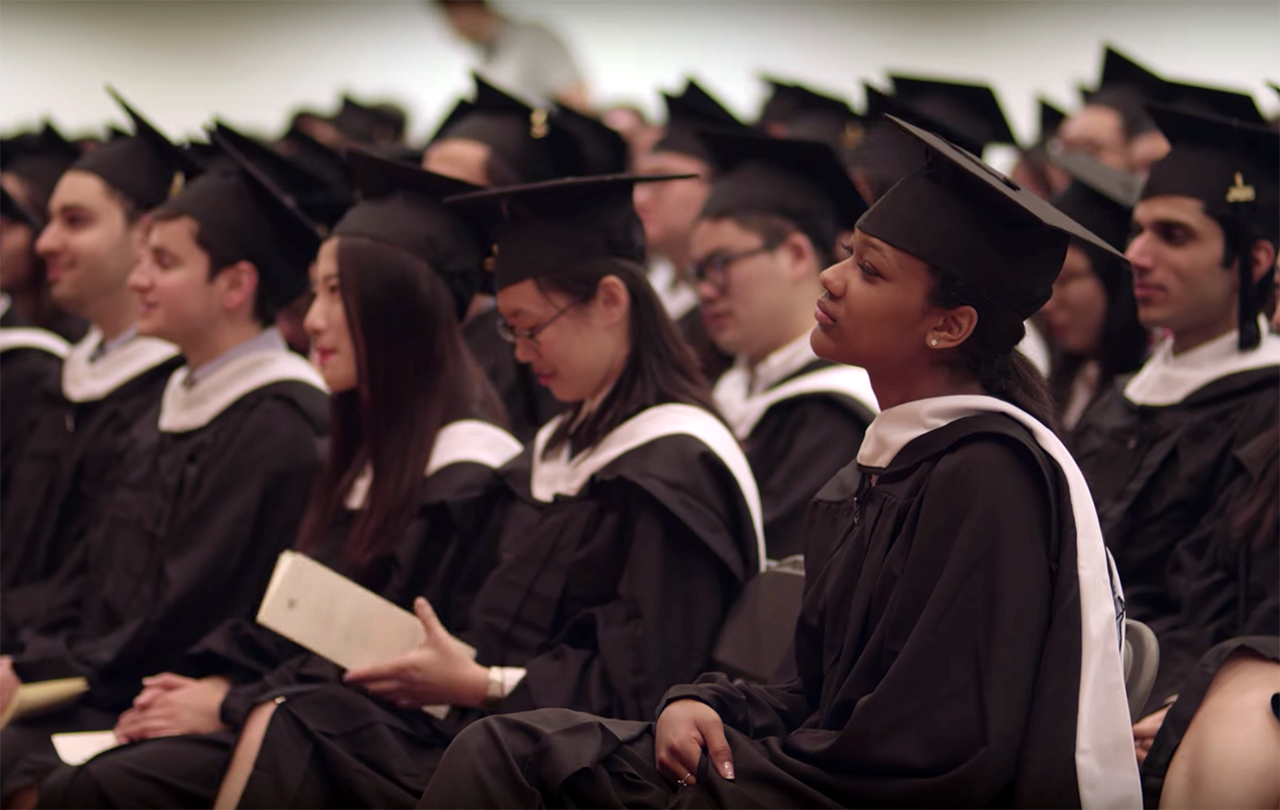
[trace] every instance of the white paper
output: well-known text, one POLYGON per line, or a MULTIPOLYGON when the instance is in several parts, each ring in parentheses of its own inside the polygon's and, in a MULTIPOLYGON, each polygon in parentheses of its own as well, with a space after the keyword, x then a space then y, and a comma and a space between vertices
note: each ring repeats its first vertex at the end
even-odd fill
POLYGON ((63 733, 52 734, 52 740, 56 753, 62 761, 71 766, 79 766, 101 753, 121 745, 113 730, 63 733))
MULTIPOLYGON (((287 550, 280 555, 257 616, 257 622, 346 669, 355 669, 381 663, 409 652, 421 645, 425 636, 421 623, 416 615, 346 578, 303 554, 287 550)), ((442 718, 448 706, 428 706, 425 711, 442 718)), ((476 650, 464 645, 473 659, 476 650)))

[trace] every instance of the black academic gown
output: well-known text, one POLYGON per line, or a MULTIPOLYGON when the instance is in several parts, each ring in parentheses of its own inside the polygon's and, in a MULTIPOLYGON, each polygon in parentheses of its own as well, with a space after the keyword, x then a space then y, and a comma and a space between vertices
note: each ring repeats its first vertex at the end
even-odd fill
MULTIPOLYGON (((535 448, 529 447, 502 472, 509 491, 500 530, 501 561, 477 595, 464 639, 475 647, 480 664, 526 667, 526 677, 494 711, 511 712, 542 706, 560 706, 617 717, 648 718, 666 688, 703 670, 722 621, 745 579, 759 568, 758 536, 741 488, 721 457, 691 435, 654 437, 597 470, 577 493, 547 502, 534 498, 535 448)), ((413 806, 455 733, 485 712, 456 710, 443 722, 422 712, 400 710, 350 689, 332 686, 292 698, 276 710, 244 796, 244 807, 413 806), (299 767, 299 751, 311 753, 305 769, 299 767)), ((732 435, 716 422, 728 444, 732 435)))
MULTIPOLYGON (((44 330, 30 328, 21 323, 15 310, 11 308, 0 319, 0 499, 0 512, 9 507, 9 487, 24 444, 40 414, 56 405, 60 397, 60 380, 62 361, 70 346, 60 337, 44 330)), ((0 543, 0 585, 7 586, 12 582, 8 568, 7 543, 0 543)))
MULTIPOLYGON (((41 784, 42 807, 207 807, 212 804, 241 728, 252 709, 260 703, 302 693, 317 686, 341 683, 341 668, 246 618, 225 621, 175 664, 172 670, 191 677, 224 676, 233 684, 222 705, 220 717, 229 730, 212 734, 154 739, 103 754, 79 768, 61 767, 41 784)), ((493 455, 464 447, 461 460, 431 472, 422 481, 413 515, 397 542, 359 571, 345 561, 341 549, 358 512, 345 509, 328 533, 325 545, 308 552, 325 564, 409 611, 419 594, 430 601, 444 625, 454 632, 463 632, 474 595, 496 562, 495 533, 485 529, 504 490, 493 466, 493 455)), ((337 778, 344 770, 330 761, 342 748, 316 748, 315 742, 303 741, 306 747, 270 754, 294 756, 295 767, 282 778, 302 777, 308 785, 337 778)), ((316 702, 312 708, 329 722, 343 722, 360 729, 377 721, 379 714, 362 717, 338 713, 349 704, 339 702, 331 714, 316 702)), ((496 427, 488 426, 509 449, 497 448, 508 456, 519 448, 515 440, 496 427)))
POLYGON ((1088 480, 1097 505, 1100 523, 1123 584, 1129 617, 1156 626, 1179 611, 1177 595, 1187 589, 1173 549, 1187 537, 1199 543, 1222 530, 1233 511, 1219 508, 1222 496, 1244 472, 1236 457, 1251 441, 1280 420, 1280 370, 1272 367, 1228 375, 1209 383, 1175 405, 1156 407, 1135 405, 1123 396, 1128 378, 1121 378, 1091 407, 1073 435, 1072 450, 1088 480))
POLYGON ((140 337, 92 364, 87 360, 98 342, 96 332, 73 348, 63 368, 62 394, 32 416, 19 463, 21 476, 13 481, 0 511, 0 652, 14 653, 17 634, 22 628, 71 620, 84 575, 83 540, 100 523, 121 476, 122 464, 136 428, 158 402, 168 378, 181 362, 173 347, 140 337))
POLYGON ((514 347, 501 339, 497 331, 497 321, 500 316, 496 308, 489 308, 463 326, 463 335, 473 354, 493 385, 504 405, 510 421, 512 434, 523 443, 531 441, 539 428, 564 409, 564 405, 556 400, 545 387, 538 384, 529 366, 517 362, 514 355, 514 347))
MULTIPOLYGON (((831 387, 824 390, 805 391, 778 401, 768 407, 758 421, 739 434, 759 488, 763 512, 767 554, 773 561, 804 552, 804 519, 810 500, 834 475, 856 457, 866 428, 874 417, 874 396, 858 398, 850 390, 831 387)), ((816 359, 762 393, 767 398, 770 392, 812 377, 814 372, 840 367, 828 361, 816 359)))
MULTIPOLYGON (((656 771, 652 724, 603 721, 579 713, 544 711, 488 720, 467 730, 449 750, 420 807, 570 806, 581 807, 694 807, 1079 806, 1074 755, 1081 637, 1074 522, 1059 470, 1022 427, 1003 415, 981 414, 953 422, 908 442, 883 469, 849 465, 816 496, 809 515, 805 599, 795 638, 798 677, 786 683, 752 684, 714 673, 668 691, 662 705, 686 698, 706 702, 723 717, 737 778, 732 783, 711 773, 704 754, 693 786, 680 787, 656 771)), ((1111 654, 1119 687, 1118 647, 1111 654)), ((1117 726, 1122 746, 1129 729, 1117 726)))
MULTIPOLYGON (((283 379, 244 393, 198 428, 175 433, 159 430, 160 406, 134 431, 134 451, 117 472, 124 476, 97 531, 84 543, 85 574, 73 623, 25 628, 20 632, 13 667, 24 683, 76 675, 88 677, 91 689, 74 707, 52 715, 13 722, 0 735, 0 745, 7 751, 23 751, 25 756, 4 756, 0 777, 5 792, 42 777, 56 764, 48 736, 60 731, 102 728, 102 716, 124 710, 141 688, 141 678, 170 669, 192 645, 228 618, 253 616, 278 553, 292 542, 320 460, 320 441, 327 429, 328 395, 316 385, 294 379, 283 379)), ((306 362, 282 351, 295 364, 306 362)))

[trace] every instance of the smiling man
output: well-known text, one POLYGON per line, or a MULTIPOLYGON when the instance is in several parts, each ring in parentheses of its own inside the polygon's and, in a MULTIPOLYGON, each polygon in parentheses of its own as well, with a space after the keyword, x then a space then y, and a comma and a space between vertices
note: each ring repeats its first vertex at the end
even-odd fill
POLYGON ((0 680, 8 696, 15 683, 79 676, 89 679, 90 690, 72 710, 9 724, 0 740, 7 753, 0 774, 5 796, 37 780, 58 762, 48 738, 51 733, 108 727, 140 690, 142 677, 159 673, 223 619, 251 613, 265 586, 277 553, 293 541, 319 461, 319 440, 326 432, 328 399, 321 376, 303 359, 289 351, 273 322, 276 311, 306 290, 308 266, 319 246, 319 233, 253 165, 219 139, 238 169, 201 174, 179 194, 153 211, 144 255, 127 281, 139 304, 138 331, 176 343, 188 362, 170 376, 158 406, 135 429, 131 450, 114 474, 121 480, 97 527, 82 543, 88 564, 76 613, 68 619, 22 626, 13 658, 0 659, 0 680))
POLYGON ((62 308, 91 322, 91 332, 70 350, 61 372, 61 399, 53 402, 34 418, 15 468, 21 469, 3 503, 1 581, 4 585, 0 651, 9 651, 16 628, 75 595, 75 584, 48 582, 63 564, 73 559, 86 533, 97 523, 118 479, 118 467, 134 425, 159 399, 167 377, 180 362, 177 348, 167 342, 137 335, 138 306, 126 283, 145 239, 147 211, 164 201, 187 166, 178 150, 141 116, 126 108, 133 120, 135 135, 114 140, 80 159, 58 180, 49 203, 48 220, 35 245, 46 263, 53 299, 62 308))
POLYGON ((1173 146, 1169 155, 1155 164, 1133 215, 1132 238, 1127 253, 1132 269, 1139 317, 1146 328, 1165 330, 1167 336, 1136 376, 1120 378, 1080 423, 1074 449, 1098 505, 1099 519, 1123 581, 1130 616, 1156 623, 1177 611, 1179 575, 1171 553, 1178 542, 1195 542, 1217 531, 1231 509, 1214 508, 1233 483, 1250 474, 1241 451, 1280 419, 1280 338, 1269 334, 1259 312, 1272 289, 1280 216, 1277 203, 1280 139, 1275 133, 1227 119, 1208 118, 1152 106, 1154 119, 1173 146))

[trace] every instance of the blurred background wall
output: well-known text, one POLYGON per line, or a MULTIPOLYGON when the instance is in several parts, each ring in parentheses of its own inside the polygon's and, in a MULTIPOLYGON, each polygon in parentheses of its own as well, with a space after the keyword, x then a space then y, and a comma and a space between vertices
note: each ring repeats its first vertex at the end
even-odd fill
MULTIPOLYGON (((1069 109, 1078 103, 1077 84, 1096 81, 1104 40, 1167 76, 1252 90, 1263 112, 1273 116, 1280 103, 1263 79, 1280 79, 1280 3, 1275 0, 1004 0, 837 2, 833 0, 498 0, 495 5, 514 18, 540 21, 557 31, 574 51, 598 104, 627 101, 657 113, 657 88, 676 89, 683 75, 694 72, 735 111, 753 117, 765 92, 755 75, 766 71, 846 95, 861 104, 861 78, 879 81, 888 70, 988 80, 994 85, 1020 138, 1034 136, 1037 93, 1069 109)), ((50 117, 69 133, 93 130, 120 117, 101 87, 109 81, 172 135, 195 134, 211 111, 265 135, 280 131, 290 111, 305 105, 332 111, 339 91, 406 105, 414 138, 429 134, 457 95, 468 91, 474 52, 451 35, 436 4, 424 0, 1 0, 0 5, 0 132, 50 117)))

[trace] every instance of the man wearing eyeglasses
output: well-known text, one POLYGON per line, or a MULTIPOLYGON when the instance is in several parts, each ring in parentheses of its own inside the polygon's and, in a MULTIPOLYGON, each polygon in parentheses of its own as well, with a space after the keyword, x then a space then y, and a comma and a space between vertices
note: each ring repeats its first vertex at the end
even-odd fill
POLYGON ((744 447, 761 492, 768 557, 775 560, 803 552, 802 522, 808 502, 819 489, 856 456, 865 429, 878 409, 864 370, 820 360, 809 346, 815 302, 822 292, 818 274, 831 263, 839 233, 850 231, 865 207, 831 147, 817 142, 779 140, 752 135, 719 133, 703 135, 719 172, 692 235, 691 251, 702 320, 713 343, 735 361, 715 384, 715 402, 744 447))

